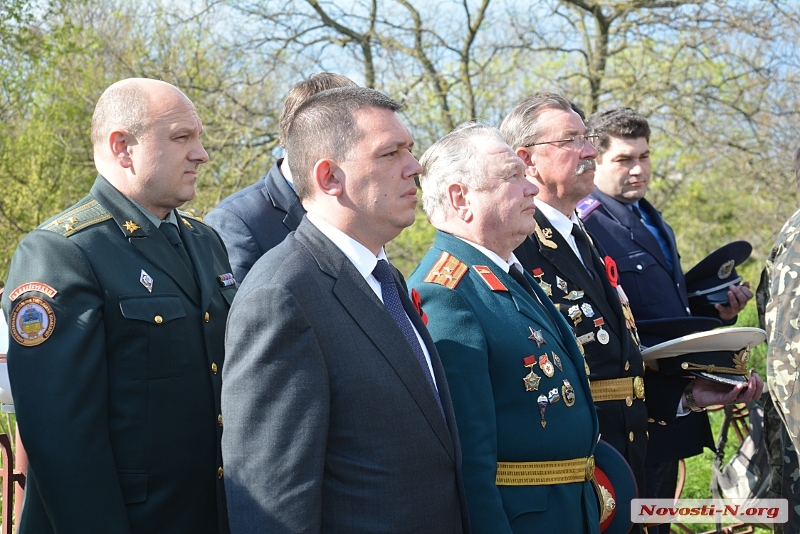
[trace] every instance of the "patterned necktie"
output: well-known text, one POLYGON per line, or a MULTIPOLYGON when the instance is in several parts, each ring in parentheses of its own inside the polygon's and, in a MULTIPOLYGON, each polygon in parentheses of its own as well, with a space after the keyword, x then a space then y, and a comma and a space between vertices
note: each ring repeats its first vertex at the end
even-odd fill
POLYGON ((165 221, 158 227, 173 247, 179 256, 191 273, 194 273, 193 265, 187 253, 180 236, 178 228, 171 223, 165 221))
POLYGON ((435 396, 440 409, 444 413, 438 391, 433 381, 428 363, 410 320, 403 307, 389 264, 386 260, 380 259, 377 263, 372 273, 381 286, 383 303, 401 330, 410 345, 435 396))

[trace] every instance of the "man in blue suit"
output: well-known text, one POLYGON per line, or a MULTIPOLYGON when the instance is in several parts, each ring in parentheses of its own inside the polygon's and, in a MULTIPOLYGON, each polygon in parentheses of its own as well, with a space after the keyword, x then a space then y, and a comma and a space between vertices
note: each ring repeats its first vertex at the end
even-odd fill
MULTIPOLYGON (((256 183, 229 196, 206 215, 205 222, 219 233, 227 249, 235 279, 240 284, 255 262, 266 252, 281 242, 289 232, 296 230, 305 212, 294 190, 288 161, 285 157, 278 160, 265 177, 256 183)), ((319 92, 338 87, 357 86, 349 78, 335 73, 322 72, 315 74, 294 86, 287 95, 280 119, 279 141, 281 148, 285 146, 286 135, 295 111, 306 99, 319 92)))
POLYGON ((525 165, 512 151, 496 128, 468 123, 438 141, 423 155, 420 181, 423 192, 423 206, 431 223, 438 229, 434 244, 409 280, 413 300, 425 318, 443 364, 453 400, 463 452, 463 478, 473 532, 497 534, 544 532, 599 533, 600 514, 587 463, 591 464, 599 430, 581 349, 569 326, 531 276, 524 274, 512 251, 535 230, 533 197, 539 189, 525 177, 525 165))

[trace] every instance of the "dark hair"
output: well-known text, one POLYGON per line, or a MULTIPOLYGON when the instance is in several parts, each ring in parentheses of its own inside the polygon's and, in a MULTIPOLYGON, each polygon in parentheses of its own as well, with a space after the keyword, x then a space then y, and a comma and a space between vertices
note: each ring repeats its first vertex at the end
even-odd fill
POLYGON ((650 136, 650 128, 646 119, 629 107, 622 107, 593 114, 587 121, 588 133, 600 136, 595 144, 600 158, 609 147, 611 138, 632 139, 643 137, 649 142, 650 136))
POLYGON ((547 92, 540 92, 529 97, 512 109, 501 124, 500 129, 508 144, 513 150, 537 141, 541 131, 536 120, 541 113, 549 109, 560 109, 566 111, 574 111, 584 120, 584 115, 582 110, 563 96, 557 93, 547 92))
POLYGON ((355 114, 359 110, 371 108, 387 109, 393 112, 400 111, 403 106, 389 97, 372 89, 357 87, 346 87, 323 91, 312 96, 297 108, 287 133, 286 142, 287 155, 296 193, 300 199, 308 198, 313 192, 311 178, 314 166, 319 160, 327 158, 340 162, 348 159, 356 143, 362 139, 365 134, 357 125, 355 114))
POLYGON ((280 146, 284 147, 287 133, 296 109, 306 100, 313 95, 326 90, 343 87, 357 87, 357 84, 348 78, 339 74, 327 72, 314 73, 308 78, 294 85, 286 97, 279 121, 279 140, 280 146))

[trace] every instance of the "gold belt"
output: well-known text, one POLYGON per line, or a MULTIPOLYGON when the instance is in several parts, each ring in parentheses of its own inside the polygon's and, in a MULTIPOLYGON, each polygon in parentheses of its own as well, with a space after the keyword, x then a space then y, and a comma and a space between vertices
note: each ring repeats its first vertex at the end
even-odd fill
POLYGON ((593 479, 595 462, 594 456, 568 460, 541 462, 498 462, 497 466, 496 485, 511 486, 544 485, 559 484, 587 481, 593 479))
POLYGON ((625 400, 630 402, 634 399, 638 399, 645 400, 645 395, 644 382, 642 377, 637 376, 614 379, 591 381, 590 386, 594 402, 598 402, 616 400, 625 400))

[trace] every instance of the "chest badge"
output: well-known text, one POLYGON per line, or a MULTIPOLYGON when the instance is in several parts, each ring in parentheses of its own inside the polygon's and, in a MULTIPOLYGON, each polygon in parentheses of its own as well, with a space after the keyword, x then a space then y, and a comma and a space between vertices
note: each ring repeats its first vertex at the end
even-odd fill
POLYGON ((143 270, 141 270, 140 279, 140 283, 149 291, 147 292, 152 292, 153 286, 153 280, 151 276, 143 270))

